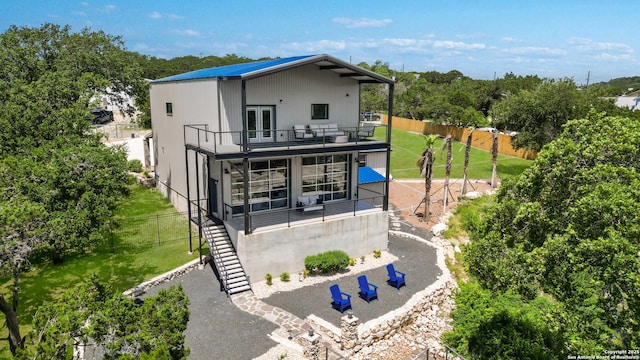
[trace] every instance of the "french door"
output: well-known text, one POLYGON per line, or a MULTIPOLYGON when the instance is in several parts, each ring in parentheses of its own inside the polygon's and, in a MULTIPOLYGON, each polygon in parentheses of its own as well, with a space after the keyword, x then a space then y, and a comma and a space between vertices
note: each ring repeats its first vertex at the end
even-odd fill
POLYGON ((274 111, 272 106, 249 106, 247 109, 247 125, 249 142, 274 142, 274 135, 273 126, 274 122, 273 115, 274 111))

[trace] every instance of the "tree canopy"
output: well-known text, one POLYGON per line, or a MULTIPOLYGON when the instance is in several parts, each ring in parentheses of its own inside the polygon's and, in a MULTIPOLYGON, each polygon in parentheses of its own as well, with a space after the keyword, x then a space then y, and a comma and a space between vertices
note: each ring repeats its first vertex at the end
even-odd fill
POLYGON ((496 202, 472 235, 472 243, 463 251, 469 271, 484 288, 497 293, 512 292, 528 303, 543 296, 552 300, 561 310, 547 326, 545 331, 559 332, 565 339, 563 346, 567 354, 601 354, 602 350, 631 349, 640 347, 640 294, 637 290, 640 283, 640 129, 640 123, 623 117, 609 116, 591 111, 585 119, 567 121, 560 136, 542 149, 533 165, 519 177, 504 183, 497 194, 496 202))
POLYGON ((38 28, 19 27, 13 26, 0 36, 0 116, 0 232, 3 240, 0 265, 5 274, 13 276, 14 284, 11 305, 0 292, 0 306, 9 326, 11 348, 13 352, 22 346, 18 326, 12 326, 18 311, 18 280, 30 257, 35 251, 48 250, 53 254, 54 261, 61 261, 65 252, 82 250, 98 239, 119 198, 127 192, 126 153, 117 147, 108 148, 89 129, 90 122, 84 119, 103 96, 116 103, 146 87, 135 55, 125 50, 120 38, 85 29, 75 34, 69 27, 46 24, 38 28))
POLYGON ((111 287, 100 280, 97 276, 93 276, 89 281, 69 290, 56 302, 43 305, 34 318, 34 327, 26 338, 26 347, 17 354, 18 359, 46 358, 55 359, 70 358, 76 346, 84 349, 86 345, 94 344, 98 353, 104 353, 104 359, 164 359, 171 360, 186 359, 190 350, 184 346, 184 333, 189 317, 188 300, 180 285, 161 291, 157 295, 145 298, 141 303, 115 293, 111 287))

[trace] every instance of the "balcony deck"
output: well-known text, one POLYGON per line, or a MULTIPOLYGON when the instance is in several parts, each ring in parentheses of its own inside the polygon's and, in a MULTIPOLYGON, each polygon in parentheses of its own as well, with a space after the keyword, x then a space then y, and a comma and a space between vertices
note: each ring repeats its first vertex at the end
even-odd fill
MULTIPOLYGON (((386 148, 387 143, 370 137, 359 137, 357 129, 344 128, 345 136, 337 140, 335 136, 322 136, 304 139, 296 139, 293 130, 270 130, 271 137, 258 141, 254 138, 248 140, 247 152, 255 156, 267 156, 271 153, 275 154, 291 152, 301 153, 313 153, 323 149, 329 152, 333 152, 358 149, 358 150, 381 149, 386 148)), ((243 147, 243 140, 241 132, 214 132, 194 125, 185 127, 185 146, 223 159, 241 158, 244 154, 243 147)), ((378 128, 386 128, 384 125, 378 128)))
MULTIPOLYGON (((288 227, 302 226, 313 223, 323 222, 346 217, 360 216, 368 214, 382 211, 382 208, 371 204, 371 199, 364 200, 349 200, 323 204, 322 210, 306 212, 302 212, 300 208, 292 208, 253 213, 250 214, 250 226, 253 233, 288 227)), ((227 219, 227 226, 230 226, 239 231, 244 231, 245 227, 243 216, 227 219)))

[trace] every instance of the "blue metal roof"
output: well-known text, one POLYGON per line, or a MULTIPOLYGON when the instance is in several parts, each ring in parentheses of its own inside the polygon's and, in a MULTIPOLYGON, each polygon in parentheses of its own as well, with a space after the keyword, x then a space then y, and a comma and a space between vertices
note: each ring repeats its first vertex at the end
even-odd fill
POLYGON ((359 185, 378 182, 385 182, 385 177, 376 171, 369 167, 364 167, 359 167, 358 176, 358 183, 359 185))
POLYGON ((268 69, 277 67, 305 59, 317 55, 306 55, 304 56, 299 56, 277 59, 252 62, 204 69, 194 71, 155 80, 152 82, 166 82, 173 81, 190 80, 206 78, 227 77, 236 77, 238 78, 250 73, 263 71, 268 69))

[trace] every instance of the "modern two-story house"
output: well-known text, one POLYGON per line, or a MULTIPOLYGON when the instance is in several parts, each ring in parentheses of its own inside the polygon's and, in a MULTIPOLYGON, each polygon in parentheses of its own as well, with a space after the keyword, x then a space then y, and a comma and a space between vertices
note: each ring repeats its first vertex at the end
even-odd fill
POLYGON ((391 114, 394 81, 367 70, 327 55, 310 55, 254 62, 200 70, 152 81, 150 90, 157 187, 179 209, 187 212, 199 230, 200 238, 207 242, 222 282, 229 293, 248 288, 249 279, 262 280, 267 272, 276 276, 285 271, 294 274, 304 269, 304 257, 329 250, 342 250, 355 258, 372 253, 373 249, 386 249, 388 240, 388 196, 390 127, 360 121, 360 88, 362 84, 379 84, 388 93, 388 109, 391 114))

